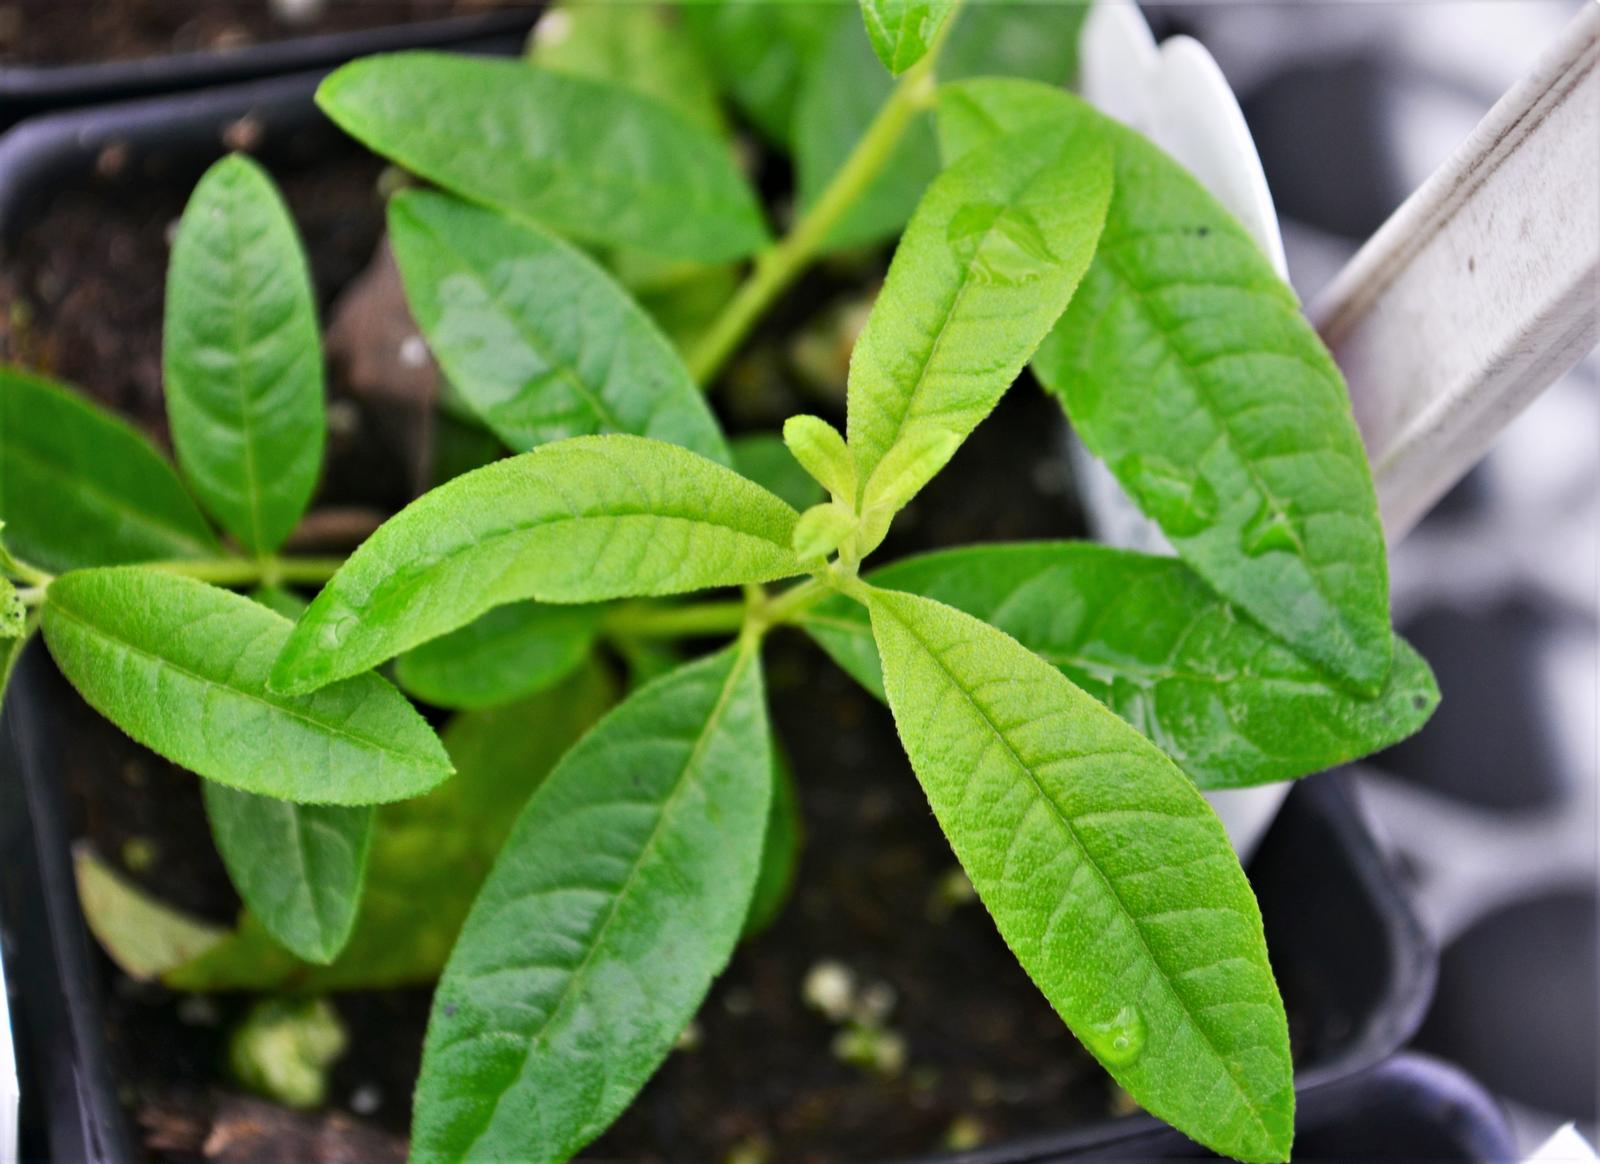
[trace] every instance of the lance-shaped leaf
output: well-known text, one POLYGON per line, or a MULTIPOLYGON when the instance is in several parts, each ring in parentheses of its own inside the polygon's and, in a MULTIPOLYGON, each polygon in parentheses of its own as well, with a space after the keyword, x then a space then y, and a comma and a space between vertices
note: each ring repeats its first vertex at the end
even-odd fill
POLYGON ((457 709, 483 708, 510 702, 549 687, 577 669, 588 655, 599 632, 604 606, 552 606, 523 602, 492 609, 464 627, 425 643, 399 657, 395 667, 395 680, 408 693, 436 706, 457 709))
POLYGON ((1062 400, 1079 434, 1207 582, 1297 649, 1372 695, 1381 688, 1394 655, 1389 620, 1386 554, 1370 471, 1338 371, 1296 301, 1247 232, 1181 166, 1145 139, 1060 92, 1016 82, 985 81, 959 86, 946 99, 963 107, 969 138, 975 109, 1003 131, 1092 116, 1104 127, 1115 153, 1116 188, 1096 257, 1077 296, 1039 352, 1033 366, 1041 381, 1062 400))
POLYGON ((367 804, 402 799, 426 791, 449 776, 452 767, 435 734, 402 695, 377 675, 363 675, 310 696, 288 696, 268 690, 267 676, 294 624, 247 598, 185 578, 136 567, 83 570, 57 578, 49 587, 42 623, 46 644, 62 672, 92 706, 138 742, 202 776, 244 790, 304 803, 367 804))
POLYGON ((410 190, 392 199, 387 219, 410 308, 452 385, 491 430, 514 450, 523 451, 553 440, 600 433, 632 433, 678 444, 725 464, 729 454, 715 420, 675 350, 645 314, 594 261, 541 228, 434 193, 410 190))
POLYGON ((949 17, 954 6, 952 0, 859 0, 863 21, 875 52, 889 72, 898 76, 926 55, 940 29, 949 17))
POLYGON ((318 963, 331 962, 347 942, 355 922, 373 831, 374 809, 370 806, 304 805, 247 792, 207 780, 200 783, 214 841, 240 898, 277 941, 301 958, 318 963))
POLYGON ((659 101, 711 132, 721 134, 726 131, 715 84, 695 42, 681 22, 679 13, 655 4, 598 4, 568 0, 547 10, 530 38, 527 56, 532 64, 554 71, 617 82, 659 101))
POLYGON ((326 434, 321 347, 308 268, 288 211, 268 176, 247 157, 235 154, 215 164, 199 182, 179 224, 169 268, 163 341, 163 361, 167 410, 178 462, 201 502, 249 551, 268 554, 281 544, 301 516, 317 482, 326 434))
POLYGON ((214 536, 170 465, 141 435, 117 418, 89 404, 64 387, 13 368, 0 368, 0 519, 4 519, 6 544, 19 556, 50 571, 171 558, 205 556, 220 551, 214 536))
POLYGON ((919 596, 879 590, 869 596, 872 622, 898 732, 941 827, 1012 951, 1070 1028, 1140 1105, 1215 1151, 1247 1161, 1285 1161, 1292 1140, 1294 1097, 1286 1017, 1269 967, 1259 910, 1219 821, 1191 782, 1154 745, 1013 639, 970 616, 919 596))
MULTIPOLYGON (((1110 159, 1099 132, 1087 123, 994 141, 944 172, 929 189, 897 249, 883 289, 852 354, 848 385, 848 440, 863 482, 893 449, 935 433, 964 439, 994 407, 1067 304, 1093 254, 1111 191, 1110 159)), ((945 457, 925 458, 906 499, 942 467, 945 457)))
POLYGON ((479 895, 435 995, 416 1098, 412 1148, 420 1159, 517 1159, 528 1164, 563 1162, 610 1124, 668 1054, 740 937, 757 879, 773 769, 756 652, 739 645, 665 675, 628 698, 569 752, 528 804, 479 895))
MULTIPOLYGON (((1301 658, 1212 590, 1183 562, 1084 543, 1030 543, 970 547, 903 560, 870 574, 872 584, 928 597, 962 610, 1006 632, 1156 742, 1203 790, 1241 787, 1307 775, 1385 748, 1420 729, 1438 704, 1439 692, 1425 660, 1397 637, 1395 665, 1380 696, 1362 699, 1315 665, 1301 658)), ((834 659, 882 698, 881 671, 866 612, 841 595, 808 612, 803 625, 834 659)))
POLYGON ((709 261, 743 258, 764 246, 769 237, 755 197, 722 140, 664 105, 620 86, 505 61, 415 52, 368 57, 344 66, 321 84, 317 103, 336 123, 363 143, 423 177, 474 202, 533 219, 566 236, 593 243, 636 247, 671 257, 709 261))
POLYGON ((375 532, 329 582, 297 626, 274 670, 272 683, 286 691, 305 691, 360 671, 469 622, 493 607, 524 598, 554 603, 585 603, 626 596, 659 595, 776 579, 802 572, 790 545, 797 514, 781 500, 734 472, 677 446, 633 436, 611 435, 560 441, 458 477, 417 500, 375 532))
POLYGON ((680 6, 678 14, 698 44, 709 67, 740 109, 770 140, 781 145, 788 143, 796 95, 807 65, 836 21, 838 8, 824 4, 792 3, 787 0, 705 0, 680 6))

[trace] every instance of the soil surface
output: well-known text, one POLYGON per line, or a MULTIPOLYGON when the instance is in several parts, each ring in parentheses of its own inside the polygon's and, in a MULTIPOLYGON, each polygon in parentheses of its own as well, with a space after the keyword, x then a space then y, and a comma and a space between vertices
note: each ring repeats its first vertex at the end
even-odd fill
MULTIPOLYGON (((1059 1129, 1118 1110, 1119 1097, 1014 962, 981 906, 960 899, 956 865, 897 744, 888 714, 794 632, 775 636, 767 655, 774 717, 796 774, 806 838, 794 898, 772 929, 740 950, 701 1011, 696 1046, 675 1052, 633 1107, 584 1159, 813 1164, 898 1157, 1059 1129), (803 1000, 806 977, 825 961, 845 967, 881 1014, 880 1052, 900 1041, 904 1062, 875 1070, 842 1060, 834 1045, 844 1029, 803 1000)), ((160 320, 168 238, 188 192, 187 184, 135 187, 102 178, 60 193, 11 248, 0 310, 0 354, 70 381, 161 439, 160 320)), ((238 907, 210 841, 194 778, 139 748, 77 704, 66 775, 78 836, 165 901, 222 922, 238 907)), ((1027 382, 1020 384, 909 512, 881 556, 970 541, 1071 536, 1081 532, 1065 487, 1058 408, 1027 382)), ((111 1044, 152 1157, 187 1160, 196 1103, 217 1107, 227 1030, 246 1006, 239 998, 185 998, 126 979, 105 962, 111 1044)), ((333 1104, 387 1133, 404 1134, 430 992, 414 990, 345 995, 337 1000, 352 1046, 334 1072, 333 1104)), ((349 151, 312 168, 276 172, 306 241, 326 321, 333 298, 367 266, 381 233, 380 165, 349 151)), ((329 378, 336 440, 320 502, 394 510, 413 492, 401 453, 371 438, 372 424, 335 365, 329 378)), ((843 383, 821 396, 784 377, 783 325, 818 311, 843 290, 860 297, 863 279, 838 269, 811 277, 791 297, 744 364, 780 371, 772 393, 725 408, 732 429, 801 408, 839 415, 843 383)))
POLYGON ((517 0, 203 0, 0 0, 0 64, 46 66, 135 59, 177 53, 230 51, 265 42, 468 14, 511 5, 517 0))

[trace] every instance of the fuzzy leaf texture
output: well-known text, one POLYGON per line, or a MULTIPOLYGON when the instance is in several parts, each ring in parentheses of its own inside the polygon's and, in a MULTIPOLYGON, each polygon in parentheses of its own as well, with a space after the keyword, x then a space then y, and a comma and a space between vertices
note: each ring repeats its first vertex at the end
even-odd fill
POLYGON ((318 105, 347 133, 413 172, 473 202, 531 219, 567 237, 591 243, 635 247, 670 257, 710 261, 746 258, 770 241, 759 204, 723 141, 669 107, 620 86, 512 62, 421 52, 364 57, 339 69, 318 88, 318 105))
POLYGON ((301 692, 361 671, 469 622, 496 606, 526 598, 552 603, 589 603, 617 597, 661 595, 782 578, 802 572, 790 546, 797 515, 786 503, 736 473, 675 445, 633 436, 609 435, 556 442, 463 475, 423 496, 380 527, 331 579, 296 628, 272 674, 276 687, 301 692))
POLYGON ((600 433, 632 433, 681 445, 725 464, 729 452, 708 406, 669 341, 609 275, 584 254, 539 227, 435 193, 409 190, 391 200, 388 216, 391 237, 411 310, 453 387, 492 431, 514 450, 524 451, 553 440, 600 433))
POLYGON ((898 76, 925 56, 954 6, 952 0, 859 0, 864 24, 876 54, 891 74, 898 76))
MULTIPOLYGON (((869 575, 871 584, 932 598, 983 620, 1015 638, 1160 746, 1203 789, 1238 788, 1308 775, 1386 748, 1420 729, 1438 704, 1439 692, 1427 663, 1404 641, 1396 637, 1396 661, 1383 691, 1372 700, 1358 697, 1317 666, 1303 659, 1214 592, 1183 562, 1084 543, 1065 542, 974 546, 902 560, 869 575)), ((806 613, 803 625, 830 655, 872 692, 883 698, 881 671, 866 611, 840 595, 806 613)))
POLYGON ((200 783, 212 834, 231 880, 245 904, 279 943, 306 961, 325 964, 331 962, 348 941, 355 922, 373 833, 374 810, 371 806, 303 805, 243 791, 207 780, 200 783))
MULTIPOLYGON (((1098 251, 1083 286, 1033 362, 1040 380, 1062 400, 1075 428, 1191 566, 1219 591, 1297 649, 1371 695, 1381 689, 1394 655, 1389 619, 1387 561, 1372 479, 1341 376, 1289 290, 1245 230, 1180 165, 1132 130, 1093 113, 1115 147, 1116 187, 1098 251)), ((1086 116, 1081 101, 1037 86, 984 80, 940 97, 1008 133, 1021 124, 1086 116)))
POLYGON ((326 434, 321 346, 309 271, 289 212, 265 171, 243 155, 232 155, 215 164, 199 181, 180 221, 169 266, 163 339, 163 366, 167 412, 178 463, 205 508, 252 553, 270 553, 280 546, 303 513, 318 480, 326 434))
MULTIPOLYGON (((897 249, 884 286, 852 354, 848 382, 848 437, 860 477, 865 481, 896 446, 941 433, 964 439, 995 406, 1068 303, 1094 252, 1111 192, 1110 158, 1098 133, 1086 125, 996 140, 945 171, 927 192, 897 249)), ((906 500, 940 469, 949 455, 922 459, 921 478, 903 492, 906 500)))
POLYGON ((555 684, 582 665, 597 638, 604 606, 552 606, 523 602, 494 608, 467 625, 417 647, 399 657, 394 672, 397 684, 411 695, 439 707, 464 710, 494 706, 528 696, 555 684))
POLYGON ((133 427, 75 395, 69 388, 14 368, 0 367, 0 517, 5 523, 5 542, 18 556, 50 571, 163 559, 209 556, 220 549, 207 523, 168 462, 133 427))
POLYGON ((941 827, 1013 953, 1073 1032, 1142 1107, 1217 1152, 1247 1161, 1286 1161, 1293 1135, 1294 1090, 1286 1018, 1267 958, 1259 909, 1220 823, 1189 780, 1154 745, 1005 633, 927 598, 876 590, 870 596, 871 617, 896 726, 941 827))
POLYGON ((564 1161, 612 1122, 667 1055, 735 947, 750 908, 771 794, 772 763, 759 667, 754 652, 737 646, 672 672, 633 694, 572 749, 529 802, 471 912, 435 995, 416 1098, 412 1149, 417 1160, 564 1161))
POLYGON ((310 696, 288 696, 268 690, 266 676, 292 630, 290 621, 247 598, 185 578, 135 567, 80 571, 57 578, 49 587, 42 622, 46 644, 61 670, 89 704, 139 743, 200 775, 243 790, 308 804, 370 804, 407 798, 427 790, 451 775, 451 764, 433 731, 397 690, 376 675, 363 675, 310 696))

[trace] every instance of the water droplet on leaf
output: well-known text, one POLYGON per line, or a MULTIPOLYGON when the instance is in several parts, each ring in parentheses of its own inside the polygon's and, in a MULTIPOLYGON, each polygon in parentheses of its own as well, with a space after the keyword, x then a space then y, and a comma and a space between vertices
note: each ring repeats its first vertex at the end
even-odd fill
POLYGON ((1111 1066, 1126 1066, 1134 1062, 1142 1053, 1146 1039, 1146 1030, 1143 1017, 1136 1007, 1127 1004, 1106 1021, 1089 1024, 1082 1033, 1083 1040, 1092 1052, 1111 1066))
POLYGON ((982 281, 1009 286, 1022 285, 1036 280, 1059 262, 1031 215, 993 203, 973 203, 962 206, 952 217, 947 228, 947 239, 958 258, 969 266, 974 277, 982 281))

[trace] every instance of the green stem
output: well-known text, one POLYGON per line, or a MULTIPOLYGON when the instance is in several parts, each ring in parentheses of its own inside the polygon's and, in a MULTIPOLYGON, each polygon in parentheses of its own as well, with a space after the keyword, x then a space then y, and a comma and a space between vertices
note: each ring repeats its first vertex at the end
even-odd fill
POLYGON ((145 568, 183 576, 217 585, 230 586, 257 584, 314 584, 326 582, 344 563, 344 559, 332 557, 297 557, 252 559, 242 558, 180 559, 144 563, 145 568))
POLYGON ((739 632, 744 623, 748 605, 742 601, 718 601, 675 606, 641 603, 618 606, 605 619, 605 631, 616 637, 638 639, 678 638, 739 632))
POLYGON ((800 584, 767 598, 758 605, 752 606, 749 613, 750 622, 762 630, 792 621, 801 613, 825 599, 835 588, 820 578, 814 577, 800 584))
POLYGON ((688 367, 697 384, 708 385, 764 313, 812 261, 836 225, 880 173, 916 115, 929 104, 934 90, 936 58, 956 17, 953 13, 923 59, 904 73, 845 162, 818 199, 784 239, 758 257, 753 270, 688 356, 688 367))

